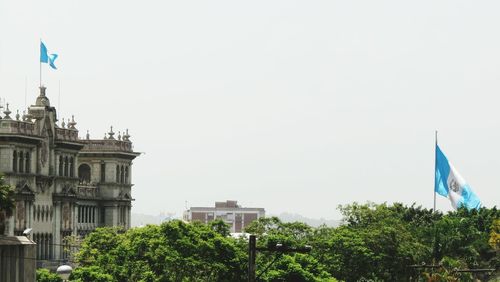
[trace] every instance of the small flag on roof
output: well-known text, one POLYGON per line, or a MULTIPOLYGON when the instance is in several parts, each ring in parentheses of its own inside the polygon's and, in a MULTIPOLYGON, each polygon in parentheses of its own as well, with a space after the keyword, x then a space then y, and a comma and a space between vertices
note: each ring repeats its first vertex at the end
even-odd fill
POLYGON ((41 40, 40 45, 40 63, 47 63, 49 64, 51 68, 56 69, 58 69, 57 68, 54 63, 58 56, 57 54, 49 54, 47 48, 43 42, 41 40))

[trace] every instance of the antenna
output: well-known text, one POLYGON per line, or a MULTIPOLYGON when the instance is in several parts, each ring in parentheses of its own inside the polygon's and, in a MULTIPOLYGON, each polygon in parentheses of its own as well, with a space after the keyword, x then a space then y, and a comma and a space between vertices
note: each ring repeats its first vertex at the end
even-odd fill
POLYGON ((61 88, 60 79, 58 83, 58 89, 59 87, 58 92, 58 109, 61 114, 62 112, 60 106, 60 100, 61 92, 61 88))
POLYGON ((27 98, 27 75, 25 75, 25 91, 24 95, 25 93, 24 98, 24 108, 26 108, 27 98))

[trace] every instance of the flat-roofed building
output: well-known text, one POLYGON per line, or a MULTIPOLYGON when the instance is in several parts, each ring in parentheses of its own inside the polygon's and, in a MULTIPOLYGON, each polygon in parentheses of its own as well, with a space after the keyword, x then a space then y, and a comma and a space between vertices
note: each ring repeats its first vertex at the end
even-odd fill
POLYGON ((188 222, 199 221, 206 224, 216 219, 221 219, 230 226, 230 233, 240 233, 253 221, 265 216, 265 209, 263 208, 242 207, 236 203, 237 201, 228 200, 224 202, 216 202, 214 207, 191 207, 184 212, 183 219, 188 222))

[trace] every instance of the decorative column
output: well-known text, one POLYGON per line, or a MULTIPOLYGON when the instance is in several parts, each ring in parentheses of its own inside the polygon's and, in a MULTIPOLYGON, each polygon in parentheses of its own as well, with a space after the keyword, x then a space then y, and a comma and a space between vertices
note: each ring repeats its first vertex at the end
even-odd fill
POLYGON ((72 204, 72 211, 73 209, 72 216, 72 223, 71 221, 72 229, 72 235, 75 236, 77 235, 77 220, 79 215, 78 214, 78 205, 76 202, 72 204))
POLYGON ((130 229, 131 225, 131 206, 129 206, 131 205, 127 206, 127 222, 126 229, 130 229))
POLYGON ((7 230, 6 234, 10 236, 14 236, 15 223, 15 219, 14 219, 16 215, 14 214, 13 216, 9 217, 6 228, 7 230))
POLYGON ((55 245, 51 246, 54 251, 53 252, 54 256, 53 259, 60 259, 62 239, 61 236, 61 226, 62 222, 61 218, 62 212, 62 208, 63 204, 59 201, 55 201, 54 203, 53 201, 54 216, 53 223, 53 225, 54 223, 52 240, 54 244, 55 245))
POLYGON ((120 215, 118 214, 119 206, 116 204, 114 204, 112 207, 112 226, 117 226, 119 222, 118 216, 120 215))

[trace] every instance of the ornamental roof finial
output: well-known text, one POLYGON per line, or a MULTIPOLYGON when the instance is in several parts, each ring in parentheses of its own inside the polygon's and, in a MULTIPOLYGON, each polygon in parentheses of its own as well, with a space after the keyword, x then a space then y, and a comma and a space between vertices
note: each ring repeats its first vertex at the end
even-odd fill
POLYGON ((115 139, 114 136, 115 133, 113 131, 113 126, 110 127, 110 132, 108 132, 108 133, 109 138, 107 138, 113 140, 115 139))
POLYGON ((5 115, 4 119, 11 120, 11 117, 9 116, 11 112, 9 109, 9 103, 6 103, 6 110, 3 112, 5 115))
POLYGON ((77 124, 74 120, 74 116, 73 114, 70 122, 68 122, 68 128, 72 129, 76 129, 75 126, 77 124))

